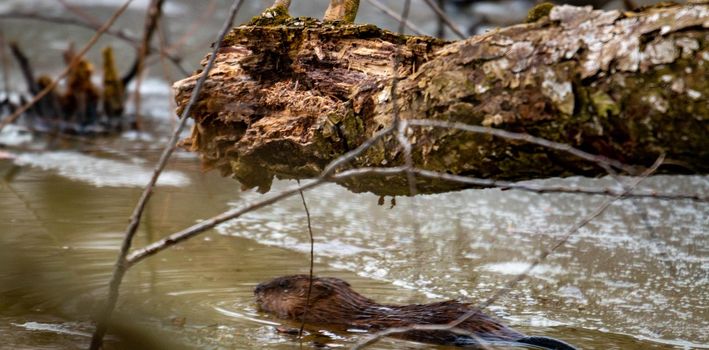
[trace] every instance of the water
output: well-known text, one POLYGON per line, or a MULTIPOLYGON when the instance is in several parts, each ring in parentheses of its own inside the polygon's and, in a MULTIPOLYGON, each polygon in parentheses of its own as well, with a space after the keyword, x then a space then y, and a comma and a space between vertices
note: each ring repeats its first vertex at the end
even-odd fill
MULTIPOLYGON (((172 124, 163 70, 156 65, 144 88, 155 134, 130 133, 79 145, 62 141, 56 151, 46 151, 43 142, 31 142, 16 130, 0 135, 3 144, 13 144, 0 156, 0 349, 85 349, 92 329, 89 318, 104 295, 126 222, 165 140, 165 132, 172 124)), ((708 349, 709 320, 709 204, 645 199, 619 202, 573 237, 509 294, 492 305, 487 311, 525 333, 561 338, 584 349, 708 349)), ((414 198, 397 198, 395 207, 379 206, 374 195, 353 194, 333 184, 305 193, 314 222, 316 275, 345 278, 361 293, 383 303, 424 303, 454 298, 471 302, 483 302, 523 269, 537 254, 561 237, 565 229, 598 206, 603 198, 578 195, 539 195, 515 191, 473 190, 414 198)), ((306 220, 299 197, 294 197, 226 224, 136 265, 126 277, 113 330, 136 337, 143 346, 154 340, 159 348, 186 348, 290 349, 299 347, 296 337, 278 332, 273 325, 298 326, 256 311, 252 291, 257 284, 276 276, 308 272, 309 247, 306 220)), ((240 191, 237 183, 212 172, 203 173, 195 156, 178 151, 146 211, 135 245, 139 247, 226 210, 263 197, 258 193, 240 191)), ((25 45, 43 71, 59 71, 58 56, 68 37, 83 43, 90 33, 67 27, 46 26, 18 27, 19 22, 2 21, 0 31, 28 44, 35 39, 50 43, 49 50, 25 45)), ((643 182, 643 187, 678 193, 709 193, 709 176, 657 176, 643 182)), ((311 326, 303 347, 344 348, 363 338, 361 333, 337 333, 311 326)), ((185 63, 193 66, 203 56, 224 14, 222 9, 188 41, 192 53, 185 63)), ((170 31, 179 36, 182 22, 200 16, 198 2, 175 1, 168 13, 170 31)), ((550 179, 547 183, 612 187, 610 179, 550 179)), ((436 348, 387 338, 372 349, 436 348)), ((326 1, 294 2, 296 15, 325 9, 326 1)), ((365 10, 363 20, 394 28, 396 24, 374 10, 365 10)), ((141 7, 136 7, 118 25, 141 28, 141 7)), ((250 1, 240 17, 241 22, 264 7, 264 1, 250 1)), ((60 12, 55 2, 32 1, 31 7, 60 12)), ((98 4, 88 8, 95 16, 108 16, 111 8, 98 4)), ((25 0, 4 2, 1 6, 30 6, 25 0)), ((273 192, 295 185, 291 182, 277 182, 273 192)), ((121 62, 130 62, 133 51, 123 49, 121 62)), ((426 13, 421 6, 413 18, 423 19, 426 13)), ((216 2, 225 9, 226 1, 216 2)))

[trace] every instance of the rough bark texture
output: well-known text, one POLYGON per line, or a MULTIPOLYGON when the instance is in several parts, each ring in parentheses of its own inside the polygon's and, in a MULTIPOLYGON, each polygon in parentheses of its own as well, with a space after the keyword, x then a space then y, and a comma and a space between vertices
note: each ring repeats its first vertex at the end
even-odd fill
MULTIPOLYGON (((316 20, 281 16, 255 18, 250 24, 232 29, 193 115, 196 125, 185 145, 200 153, 205 165, 235 177, 245 186, 267 191, 274 176, 281 178, 304 178, 316 176, 328 162, 359 144, 393 121, 391 86, 393 77, 400 77, 396 94, 401 118, 456 121, 528 133, 632 164, 648 165, 663 151, 684 172, 705 173, 709 171, 709 6, 705 4, 648 8, 640 12, 596 11, 586 8, 557 5, 534 21, 452 43, 426 37, 401 36, 367 25, 322 24, 316 20), (393 70, 395 54, 401 58, 395 75, 393 70)), ((485 178, 517 180, 557 176, 603 174, 598 166, 538 146, 448 129, 415 128, 410 131, 415 167, 485 178)), ((351 166, 390 166, 404 163, 395 135, 390 135, 358 158, 351 166)), ((390 195, 408 194, 405 176, 384 178, 367 177, 343 184, 354 190, 390 195)), ((174 84, 178 105, 184 107, 197 77, 191 77, 174 84)), ((418 187, 423 193, 453 190, 460 185, 419 179, 418 187)))

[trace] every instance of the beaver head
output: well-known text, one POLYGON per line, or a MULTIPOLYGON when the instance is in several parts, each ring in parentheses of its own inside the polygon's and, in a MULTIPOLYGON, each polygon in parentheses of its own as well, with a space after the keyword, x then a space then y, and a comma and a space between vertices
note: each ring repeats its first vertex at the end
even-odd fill
POLYGON ((311 281, 309 275, 290 275, 276 278, 270 281, 259 284, 254 291, 259 308, 263 311, 271 313, 281 318, 302 321, 304 313, 306 322, 337 323, 346 324, 355 315, 357 311, 375 303, 352 290, 350 284, 343 280, 331 277, 313 277, 309 299, 308 294, 311 281))

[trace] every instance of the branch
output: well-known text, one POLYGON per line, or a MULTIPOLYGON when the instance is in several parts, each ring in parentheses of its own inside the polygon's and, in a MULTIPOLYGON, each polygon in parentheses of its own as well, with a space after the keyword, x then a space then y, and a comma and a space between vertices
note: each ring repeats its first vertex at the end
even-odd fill
POLYGON ((622 199, 637 199, 646 198, 660 200, 684 200, 701 203, 709 202, 709 197, 701 194, 677 193, 658 192, 653 190, 637 191, 629 191, 624 193, 623 189, 609 188, 602 188, 550 185, 538 185, 462 176, 426 170, 417 168, 409 169, 403 165, 398 167, 366 167, 349 170, 347 173, 353 176, 382 176, 384 177, 404 174, 408 171, 417 176, 427 178, 433 180, 439 180, 449 182, 455 182, 476 187, 497 188, 504 190, 517 190, 534 193, 543 194, 551 194, 556 193, 586 195, 613 196, 622 196, 622 199))
POLYGON ((156 30, 163 11, 164 0, 151 0, 147 13, 145 22, 144 35, 136 58, 130 70, 121 80, 125 89, 131 80, 137 76, 133 101, 135 108, 135 130, 142 130, 141 105, 141 87, 143 80, 143 74, 147 57, 150 53, 151 49, 151 41, 156 30))
POLYGON ((9 45, 13 56, 17 62, 20 67, 20 70, 31 94, 36 94, 40 92, 40 89, 35 78, 34 73, 29 60, 16 42, 10 42, 9 45))
MULTIPOLYGON (((60 24, 76 26, 96 31, 100 29, 100 25, 98 25, 77 19, 31 12, 18 12, 12 11, 10 12, 0 13, 0 18, 9 19, 29 19, 60 24)), ((120 29, 107 29, 104 34, 115 37, 129 44, 137 49, 140 47, 140 40, 120 29)), ((152 51, 157 51, 165 55, 181 72, 185 76, 189 75, 190 71, 183 66, 182 62, 182 58, 174 54, 167 50, 160 50, 159 48, 150 46, 152 51)))
POLYGON ((402 17, 389 7, 383 4, 378 0, 368 0, 369 3, 380 10, 385 14, 395 20, 399 23, 403 22, 409 30, 413 33, 417 35, 422 35, 425 31, 409 21, 403 21, 403 20, 402 17))
POLYGON ((425 0, 426 4, 434 11, 439 18, 441 20, 461 39, 467 38, 467 35, 465 35, 458 25, 452 21, 452 20, 439 5, 431 0, 425 0))
MULTIPOLYGON (((306 296, 306 306, 303 313, 303 319, 300 326, 298 334, 302 342, 303 338, 303 333, 305 325, 305 319, 309 311, 310 301, 311 296, 312 292, 312 285, 314 273, 314 237, 312 228, 310 212, 308 208, 304 193, 301 189, 299 192, 305 213, 306 214, 307 224, 310 242, 310 249, 309 272, 309 281, 308 288, 306 296)), ((300 187, 300 183, 298 180, 298 184, 300 187)))
POLYGON ((40 101, 44 97, 53 91, 57 84, 62 80, 82 61, 83 57, 93 46, 98 40, 113 24, 117 19, 128 7, 133 0, 126 0, 119 8, 97 31, 78 54, 74 55, 71 61, 64 70, 60 73, 58 77, 47 84, 45 88, 35 95, 31 101, 17 109, 10 115, 1 121, 0 122, 0 132, 7 125, 12 123, 36 103, 40 101))
POLYGON ((234 0, 230 13, 220 32, 209 60, 194 88, 190 102, 183 110, 178 127, 174 131, 157 164, 150 179, 132 213, 129 224, 126 230, 119 254, 117 259, 109 286, 109 293, 107 301, 98 319, 96 328, 92 336, 90 350, 98 350, 102 345, 104 336, 107 330, 109 320, 117 302, 120 287, 123 278, 129 266, 127 258, 134 237, 140 224, 140 220, 150 198, 159 177, 175 149, 178 138, 186 123, 188 116, 200 93, 207 76, 213 65, 221 43, 232 23, 244 0, 234 0))
POLYGON ((640 182, 655 172, 663 163, 665 156, 661 154, 650 168, 645 171, 641 176, 634 179, 624 188, 622 193, 605 201, 593 211, 569 228, 556 243, 549 248, 545 250, 534 259, 525 270, 507 283, 504 287, 500 289, 489 298, 455 320, 447 324, 437 325, 416 325, 408 327, 390 328, 377 333, 356 344, 353 349, 363 349, 368 346, 377 342, 383 337, 418 329, 433 330, 444 330, 449 331, 453 330, 457 333, 469 334, 469 332, 456 328, 466 320, 476 315, 500 298, 504 296, 508 293, 520 282, 525 279, 534 268, 546 260, 552 253, 565 244, 572 235, 599 216, 609 207, 615 202, 637 187, 640 182))
POLYGON ((152 0, 149 6, 147 13, 144 31, 144 34, 139 47, 138 54, 127 74, 121 79, 124 86, 128 85, 132 79, 142 71, 146 57, 151 53, 152 49, 151 42, 159 21, 161 17, 164 0, 152 0))
POLYGON ((135 251, 128 256, 126 260, 128 266, 132 266, 146 258, 166 249, 178 243, 192 238, 225 222, 239 217, 246 213, 262 208, 299 193, 320 186, 329 179, 336 180, 343 180, 354 176, 358 176, 362 173, 356 170, 348 171, 344 171, 335 175, 331 175, 338 169, 351 161, 371 147, 383 137, 393 131, 390 127, 377 133, 371 138, 355 149, 340 157, 329 164, 322 173, 320 177, 306 184, 297 186, 283 191, 278 194, 225 212, 178 232, 172 234, 165 238, 148 245, 141 249, 135 251))
POLYGON ((556 142, 527 134, 511 132, 505 130, 482 126, 469 125, 464 123, 456 122, 449 122, 437 120, 421 120, 414 119, 406 121, 406 123, 413 126, 426 127, 432 127, 450 129, 455 129, 469 132, 499 137, 507 141, 520 141, 541 146, 553 150, 561 151, 595 164, 604 169, 609 173, 613 173, 612 167, 630 174, 635 174, 637 169, 621 162, 604 156, 596 155, 583 151, 567 144, 556 142))
POLYGON ((9 74, 9 60, 7 59, 6 48, 5 49, 6 43, 4 35, 2 31, 0 31, 0 65, 2 70, 3 76, 3 91, 8 92, 10 91, 9 74))

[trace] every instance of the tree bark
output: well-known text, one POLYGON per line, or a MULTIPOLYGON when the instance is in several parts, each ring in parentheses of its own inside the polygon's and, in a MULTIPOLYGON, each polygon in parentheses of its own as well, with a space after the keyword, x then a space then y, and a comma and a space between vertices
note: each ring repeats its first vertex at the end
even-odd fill
MULTIPOLYGON (((283 16, 255 19, 249 24, 234 28, 226 40, 192 116, 196 123, 184 146, 198 152, 207 168, 219 168, 223 174, 235 177, 245 187, 268 191, 273 178, 305 178, 317 176, 326 164, 393 123, 395 104, 400 118, 440 120, 486 126, 535 135, 630 164, 649 165, 663 152, 674 166, 664 168, 669 172, 707 173, 709 169, 709 5, 695 3, 648 8, 638 12, 601 11, 563 5, 535 12, 536 21, 497 30, 454 43, 426 37, 402 36, 368 25, 350 25, 283 16), (392 80, 398 77, 396 103, 392 103, 392 80)), ((562 152, 482 134, 474 134, 446 128, 414 127, 407 134, 413 146, 414 167, 483 178, 515 181, 547 177, 576 175, 597 176, 606 172, 596 164, 580 160, 562 152)), ((352 163, 352 167, 404 165, 404 158, 395 135, 387 135, 352 163)), ((343 185, 354 191, 369 191, 383 195, 401 195, 410 192, 405 175, 361 178, 343 185)), ((464 187, 460 185, 417 178, 419 192, 441 192, 464 187)), ((196 80, 196 75, 175 83, 177 106, 184 107, 196 80)))

